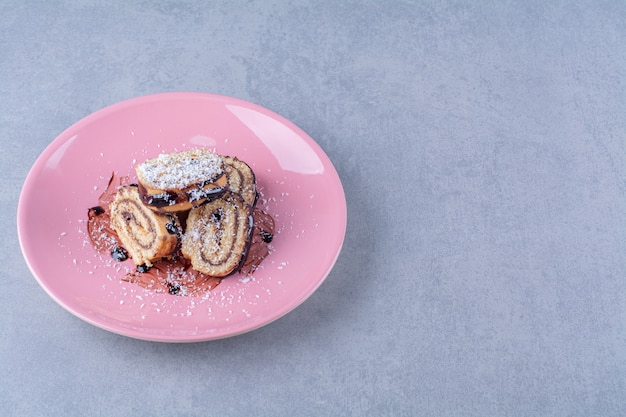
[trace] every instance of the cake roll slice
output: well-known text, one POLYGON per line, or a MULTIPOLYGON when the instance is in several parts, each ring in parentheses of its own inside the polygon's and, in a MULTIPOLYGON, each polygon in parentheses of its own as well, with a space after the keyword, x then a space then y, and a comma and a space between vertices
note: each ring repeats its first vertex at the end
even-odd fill
POLYGON ((161 212, 176 212, 188 210, 214 198, 221 196, 227 189, 228 182, 224 170, 224 163, 221 157, 207 149, 200 148, 176 153, 162 154, 155 158, 147 160, 135 167, 139 185, 139 190, 143 203, 153 210, 161 212))
POLYGON ((239 194, 229 192, 222 197, 190 210, 182 240, 181 251, 184 256, 191 261, 192 267, 196 270, 213 277, 223 277, 235 272, 243 265, 248 251, 253 225, 252 209, 239 194))
POLYGON ((177 217, 172 214, 164 214, 156 212, 144 205, 137 186, 130 185, 120 187, 109 207, 111 219, 111 227, 117 234, 122 244, 135 264, 140 265, 151 266, 153 262, 171 256, 178 246, 181 227, 177 217))
POLYGON ((223 156, 224 168, 227 178, 229 191, 240 194, 246 203, 252 207, 256 205, 257 196, 256 179, 253 171, 248 164, 234 157, 227 156, 223 156))

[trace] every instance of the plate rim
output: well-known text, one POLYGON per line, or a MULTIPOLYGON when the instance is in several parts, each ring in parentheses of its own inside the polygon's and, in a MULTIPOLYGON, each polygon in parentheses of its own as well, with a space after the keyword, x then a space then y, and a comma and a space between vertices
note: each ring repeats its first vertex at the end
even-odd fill
POLYGON ((51 142, 47 144, 31 165, 22 185, 17 203, 16 224, 20 250, 32 276, 47 295, 72 315, 96 327, 112 333, 139 340, 168 343, 188 343, 212 341, 236 336, 253 331, 270 324, 293 311, 313 295, 326 280, 334 268, 342 252, 347 232, 347 202, 342 181, 331 159, 317 142, 296 124, 283 116, 265 107, 243 99, 219 94, 201 92, 182 91, 149 94, 130 98, 105 106, 82 117, 57 134, 51 142), (178 337, 165 335, 141 334, 137 331, 126 331, 122 328, 98 320, 88 315, 81 313, 64 301, 60 295, 47 285, 35 270, 35 259, 28 255, 26 245, 24 210, 25 201, 31 184, 37 179, 37 175, 52 154, 69 141, 71 131, 77 131, 96 120, 115 112, 122 111, 127 108, 157 101, 195 100, 215 101, 225 104, 240 104, 245 107, 257 110, 294 130, 301 137, 305 139, 307 146, 310 146, 317 156, 322 156, 328 161, 324 168, 332 168, 332 173, 342 197, 336 208, 341 225, 339 242, 333 258, 328 264, 327 270, 318 278, 314 286, 295 303, 286 308, 279 308, 276 315, 240 330, 214 336, 203 334, 178 337))

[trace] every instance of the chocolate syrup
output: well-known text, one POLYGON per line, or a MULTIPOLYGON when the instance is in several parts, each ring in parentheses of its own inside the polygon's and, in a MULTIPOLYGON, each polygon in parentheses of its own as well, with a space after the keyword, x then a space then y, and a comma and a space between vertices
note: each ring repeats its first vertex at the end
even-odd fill
POLYGON ((192 203, 204 199, 211 200, 224 194, 227 188, 225 187, 203 188, 212 181, 208 181, 199 184, 196 186, 179 193, 174 191, 163 191, 162 193, 154 194, 148 193, 146 187, 141 184, 138 184, 141 198, 144 204, 157 208, 161 208, 170 206, 188 201, 192 203))
MULTIPOLYGON (((153 291, 167 293, 179 296, 202 296, 217 286, 223 278, 209 276, 192 269, 190 262, 178 250, 171 258, 158 261, 153 263, 152 267, 148 267, 144 264, 136 267, 120 279, 153 291)), ((114 199, 118 186, 128 182, 127 176, 120 179, 113 174, 105 191, 99 198, 98 205, 88 209, 88 228, 90 239, 97 252, 109 254, 117 261, 122 262, 128 260, 128 254, 121 243, 116 233, 110 226, 110 213, 108 209, 109 205, 114 199), (125 252, 127 259, 122 259, 125 252)), ((253 212, 253 227, 245 257, 238 272, 244 274, 251 274, 257 269, 263 260, 270 252, 269 244, 272 240, 275 226, 272 216, 256 207, 253 212)), ((170 215, 172 220, 165 225, 169 233, 181 236, 182 230, 178 227, 174 216, 170 215)), ((184 229, 187 213, 183 212, 178 215, 179 221, 184 229)))
POLYGON ((175 192, 165 192, 157 194, 149 194, 146 189, 143 185, 139 184, 140 195, 142 200, 144 204, 154 207, 160 208, 170 206, 176 204, 179 199, 179 195, 175 192))
POLYGON ((246 258, 239 272, 245 274, 251 274, 258 268, 261 263, 270 253, 270 246, 267 240, 269 236, 272 236, 272 241, 275 228, 274 218, 269 214, 257 208, 253 212, 254 223, 246 258))

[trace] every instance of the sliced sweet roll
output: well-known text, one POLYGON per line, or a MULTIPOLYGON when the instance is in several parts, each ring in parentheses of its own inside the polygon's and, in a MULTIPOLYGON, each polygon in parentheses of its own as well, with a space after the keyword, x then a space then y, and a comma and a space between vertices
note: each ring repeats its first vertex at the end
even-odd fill
POLYGON ((223 156, 224 168, 228 182, 229 191, 240 194, 248 205, 254 207, 257 199, 257 191, 255 174, 249 165, 235 157, 223 156))
POLYGON ((158 213, 146 207, 143 203, 137 186, 130 185, 120 187, 110 205, 111 227, 117 234, 122 244, 136 265, 151 266, 153 262, 170 256, 177 248, 181 231, 180 223, 175 215, 158 213))
POLYGON ((155 211, 164 212, 176 212, 188 210, 220 196, 227 190, 227 180, 224 170, 224 164, 220 156, 206 149, 195 149, 187 151, 160 155, 156 158, 150 159, 136 166, 136 170, 142 202, 155 211))
POLYGON ((223 277, 235 272, 243 265, 248 251, 253 225, 252 209, 239 194, 228 192, 225 196, 191 210, 187 219, 186 229, 182 239, 181 253, 190 260, 193 268, 207 275, 215 277, 223 277))

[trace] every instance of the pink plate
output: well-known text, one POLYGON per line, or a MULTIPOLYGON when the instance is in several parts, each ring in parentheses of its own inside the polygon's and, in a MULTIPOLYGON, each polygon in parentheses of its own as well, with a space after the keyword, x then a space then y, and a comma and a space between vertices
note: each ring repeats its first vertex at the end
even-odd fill
POLYGON ((277 114, 249 102, 222 96, 197 93, 167 93, 136 98, 107 107, 84 118, 59 135, 38 158, 27 177, 19 201, 17 217, 18 233, 23 254, 34 276, 49 295, 64 308, 85 321, 112 332, 140 339, 167 342, 205 341, 233 336, 258 328, 283 316, 305 301, 323 282, 336 262, 345 236, 347 217, 346 203, 341 182, 330 160, 316 143, 295 125, 277 114), (94 251, 87 235, 87 209, 95 205, 112 172, 133 177, 135 164, 163 153, 178 151, 204 146, 219 153, 235 156, 249 163, 255 172, 260 193, 259 205, 275 217, 276 230, 271 253, 251 276, 235 275, 226 278, 205 297, 189 297, 155 293, 120 280, 132 265, 129 260, 120 264, 94 251))

